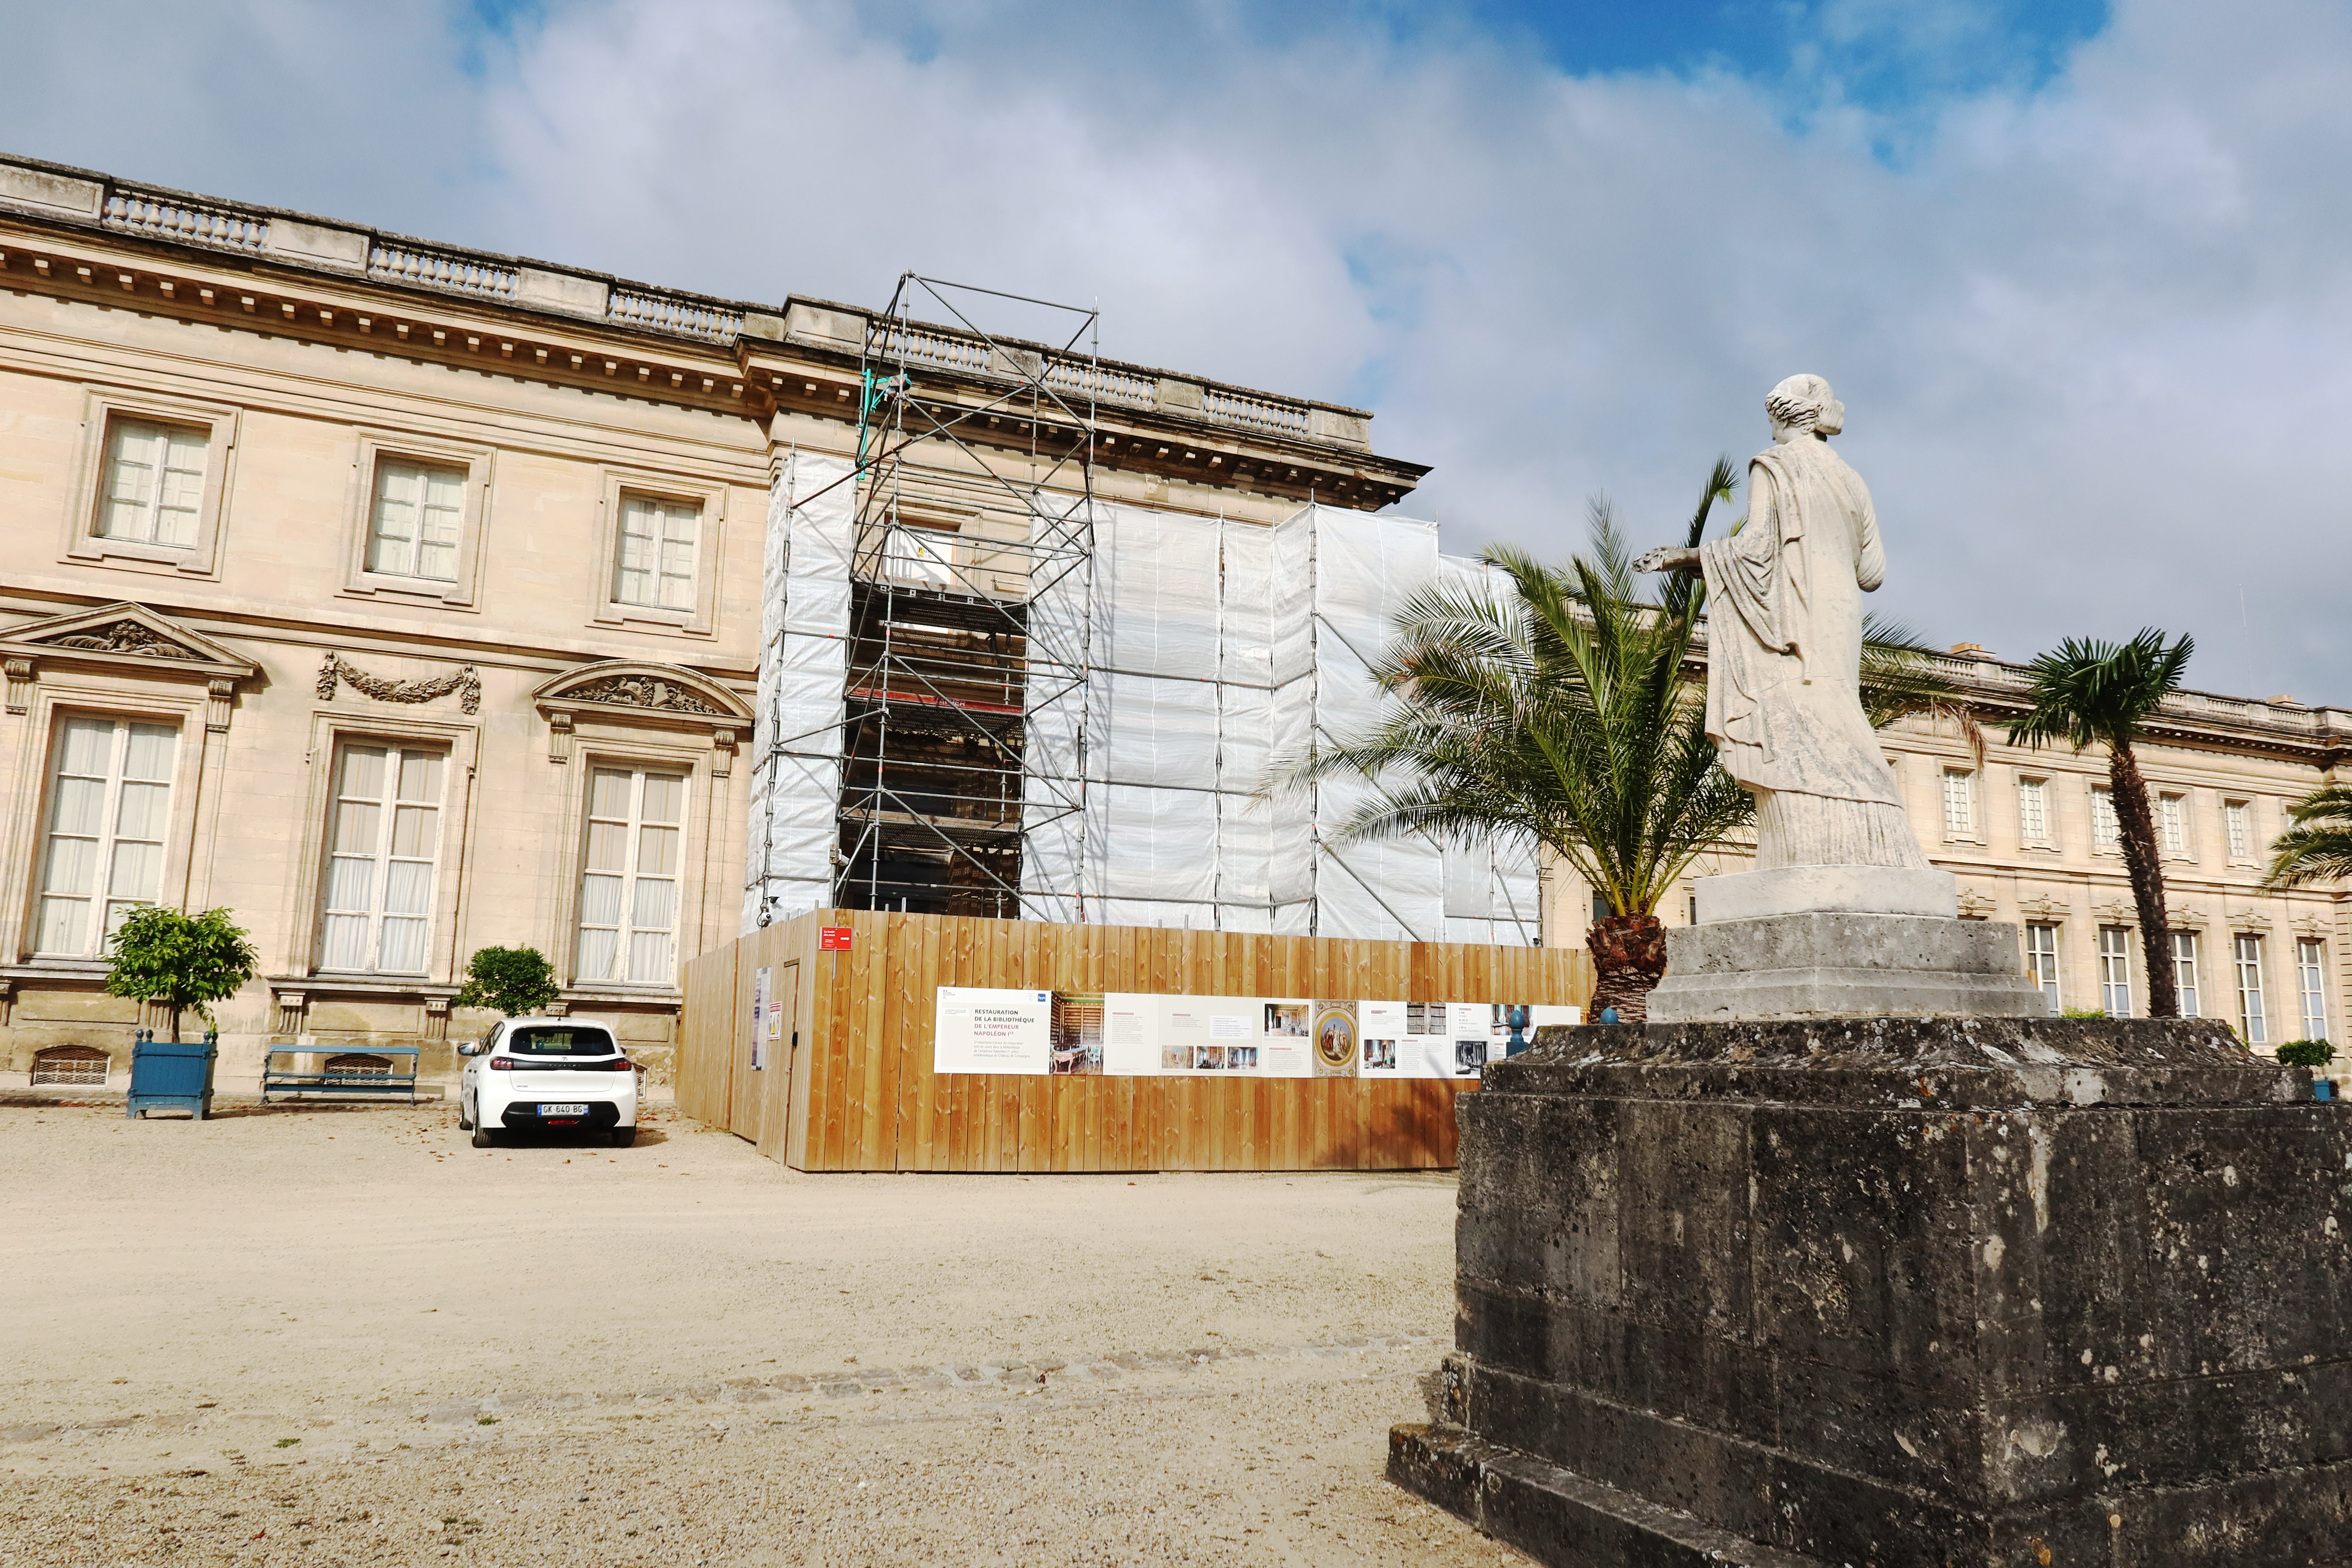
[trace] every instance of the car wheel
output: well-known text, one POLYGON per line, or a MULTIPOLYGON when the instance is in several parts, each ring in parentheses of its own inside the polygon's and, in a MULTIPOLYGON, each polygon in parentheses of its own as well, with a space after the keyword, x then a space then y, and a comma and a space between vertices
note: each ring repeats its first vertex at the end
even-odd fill
POLYGON ((610 1135, 612 1146, 623 1148, 632 1146, 636 1137, 636 1128, 615 1128, 610 1135))
POLYGON ((494 1136, 488 1128, 478 1124, 473 1128, 471 1142, 475 1149, 488 1149, 494 1146, 494 1136))

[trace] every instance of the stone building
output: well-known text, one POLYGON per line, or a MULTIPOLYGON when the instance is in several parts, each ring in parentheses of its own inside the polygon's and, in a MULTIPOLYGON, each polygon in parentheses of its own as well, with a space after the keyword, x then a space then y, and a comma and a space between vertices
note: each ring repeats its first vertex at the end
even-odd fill
MULTIPOLYGON (((2352 749, 2352 710, 2305 705, 2284 696, 2255 700, 2187 690, 2168 700, 2137 752, 2156 811, 2184 1012, 2229 1020, 2257 1048, 2341 1031, 2346 1000, 2344 954, 2352 938, 2344 889, 2331 884, 2281 893, 2261 887, 2273 840, 2289 825, 2288 805, 2336 775, 2352 749)), ((2136 910, 2117 838, 2104 750, 2031 749, 2006 744, 2006 724, 2026 712, 2024 668, 1964 644, 1941 661, 1977 718, 1983 755, 1953 721, 1901 721, 1882 733, 1916 835, 1933 863, 1957 876, 1963 917, 2015 922, 2023 928, 2027 970, 2053 1006, 2145 1017, 2148 1002, 2136 910)), ((1552 940, 1579 940, 1591 912, 1591 889, 1566 875, 1549 891, 1552 940)), ((1659 914, 1671 925, 1692 921, 1690 880, 1743 868, 1746 858, 1735 847, 1702 858, 1659 914)))
MULTIPOLYGON (((772 495, 796 461, 856 454, 869 314, 814 300, 729 301, 9 158, 0 161, 0 1068, 61 1080, 120 1070, 140 1008, 100 994, 108 923, 137 902, 231 909, 261 950, 263 979, 219 1007, 225 1084, 253 1081, 265 1044, 422 1045, 429 1078, 478 1020, 450 1017, 450 997, 474 949, 530 943, 554 961, 566 1008, 613 1019, 631 1050, 659 1068, 673 1035, 680 960, 737 932, 745 916, 747 783, 762 638, 762 569, 772 495)), ((1310 503, 1370 511, 1407 493, 1425 469, 1372 455, 1362 411, 1091 360, 1094 493, 1181 515, 1273 522, 1310 503)), ((998 381, 986 342, 950 327, 925 332, 940 384, 983 391, 998 381)), ((1009 411, 982 461, 1017 470, 1024 443, 1009 411)))

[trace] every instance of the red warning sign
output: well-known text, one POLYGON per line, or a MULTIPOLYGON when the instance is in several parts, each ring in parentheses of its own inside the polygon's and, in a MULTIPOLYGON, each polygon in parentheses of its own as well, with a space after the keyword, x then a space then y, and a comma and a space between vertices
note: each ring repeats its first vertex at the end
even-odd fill
POLYGON ((820 952, 846 952, 852 949, 855 928, 828 926, 821 928, 820 943, 820 952))

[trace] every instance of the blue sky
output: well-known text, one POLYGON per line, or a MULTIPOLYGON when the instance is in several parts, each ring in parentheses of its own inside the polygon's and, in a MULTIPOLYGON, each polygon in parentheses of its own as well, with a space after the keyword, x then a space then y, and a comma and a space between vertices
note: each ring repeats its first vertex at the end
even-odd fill
POLYGON ((1585 499, 1606 490, 1636 535, 1668 531, 1710 459, 1762 445, 1764 389, 1799 370, 1828 375, 1851 411, 1843 448, 1874 487, 1894 563, 1880 605, 1931 637, 2024 658, 2068 635, 2126 636, 2147 623, 2197 636, 2196 684, 2352 703, 2352 622, 2338 608, 2352 568, 2352 10, 2338 0, 1761 0, 1601 5, 1020 0, 457 0, 366 7, 318 0, 87 0, 69 7, 1 0, 0 146, 149 180, 739 297, 882 300, 903 268, 1101 306, 1106 353, 1286 392, 1370 402, 1378 447, 1437 467, 1407 510, 1439 519, 1454 549, 1504 538, 1558 552, 1580 543, 1585 499))

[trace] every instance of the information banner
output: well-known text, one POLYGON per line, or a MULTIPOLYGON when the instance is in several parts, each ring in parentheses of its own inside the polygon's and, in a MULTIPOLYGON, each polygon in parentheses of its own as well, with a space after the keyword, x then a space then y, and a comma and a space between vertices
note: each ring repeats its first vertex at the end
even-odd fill
POLYGON ((1054 1063, 1054 992, 942 986, 937 989, 934 1071, 954 1073, 1050 1074, 1054 1063))
POLYGON ((1410 1003, 1386 1000, 1212 996, 1151 994, 1084 994, 940 987, 934 1062, 935 1072, 1091 1076, 1476 1078, 1487 1064, 1524 1048, 1542 1024, 1580 1022, 1579 1009, 1512 1004, 1410 1003))

